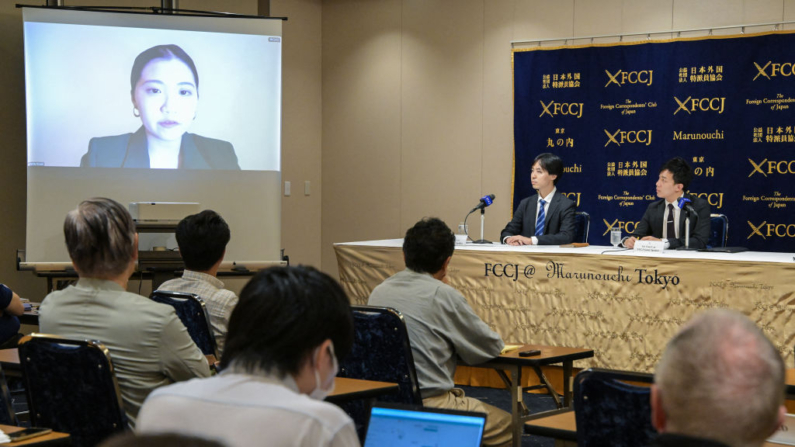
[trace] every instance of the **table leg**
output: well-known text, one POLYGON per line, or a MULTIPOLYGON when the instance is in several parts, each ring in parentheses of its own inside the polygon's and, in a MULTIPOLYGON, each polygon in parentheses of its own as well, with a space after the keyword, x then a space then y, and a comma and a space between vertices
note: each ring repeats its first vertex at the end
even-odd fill
POLYGON ((512 443, 513 447, 521 447, 522 441, 522 437, 524 426, 522 418, 522 411, 521 409, 524 403, 523 398, 523 393, 521 379, 522 368, 519 366, 513 365, 510 370, 512 379, 511 388, 512 396, 511 400, 512 420, 512 429, 513 435, 512 443))
POLYGON ((563 377, 564 403, 564 407, 571 407, 572 395, 571 386, 571 382, 573 366, 573 361, 569 360, 563 362, 563 377))
POLYGON ((535 387, 540 388, 546 388, 551 397, 553 397, 557 408, 559 409, 563 408, 563 404, 561 403, 560 398, 558 394, 551 385, 548 380, 539 366, 532 366, 541 384, 535 387))

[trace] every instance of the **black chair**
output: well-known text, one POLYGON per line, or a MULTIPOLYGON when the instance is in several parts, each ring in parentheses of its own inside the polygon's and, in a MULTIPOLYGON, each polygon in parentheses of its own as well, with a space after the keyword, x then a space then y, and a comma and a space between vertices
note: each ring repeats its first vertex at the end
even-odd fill
POLYGON ((587 212, 581 211, 577 211, 575 214, 575 222, 576 230, 574 240, 574 242, 581 243, 587 243, 589 234, 590 224, 590 216, 587 212))
POLYGON ((647 445, 656 434, 651 422, 650 388, 646 386, 631 385, 624 381, 653 383, 653 376, 649 374, 599 369, 593 368, 581 372, 574 378, 574 403, 577 433, 577 446, 582 447, 608 446, 617 447, 634 447, 647 445))
MULTIPOLYGON (((379 401, 409 404, 421 406, 422 402, 406 325, 401 314, 396 309, 370 306, 352 306, 354 321, 354 341, 351 352, 340 366, 338 377, 397 383, 400 388, 397 394, 380 396, 379 401)), ((364 432, 369 416, 369 404, 360 400, 339 404, 354 420, 360 439, 364 439, 364 432)))
POLYGON ((186 327, 192 339, 204 355, 214 355, 216 359, 220 359, 208 312, 207 313, 205 302, 195 294, 157 290, 151 293, 150 299, 160 303, 172 306, 175 310, 178 317, 186 327))
POLYGON ((5 376, 5 375, 0 367, 0 424, 9 425, 18 425, 18 421, 15 412, 13 408, 12 401, 5 376))
POLYGON ((32 334, 19 341, 19 356, 28 397, 31 424, 70 434, 73 446, 95 446, 110 436, 127 429, 127 420, 109 352, 105 346, 96 341, 73 340, 46 334, 32 334))
POLYGON ((722 214, 711 214, 710 219, 710 235, 707 243, 708 247, 726 247, 728 238, 728 229, 729 225, 727 216, 722 214))

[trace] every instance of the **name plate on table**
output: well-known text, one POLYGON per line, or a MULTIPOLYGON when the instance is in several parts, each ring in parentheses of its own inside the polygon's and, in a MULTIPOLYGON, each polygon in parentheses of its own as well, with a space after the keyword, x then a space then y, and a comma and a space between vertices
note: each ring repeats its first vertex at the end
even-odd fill
POLYGON ((634 245, 634 250, 639 252, 656 253, 663 253, 665 248, 665 243, 662 241, 643 241, 637 240, 634 245))
POLYGON ((790 445, 795 445, 795 414, 785 414, 784 424, 775 432, 776 433, 767 440, 772 443, 790 445))

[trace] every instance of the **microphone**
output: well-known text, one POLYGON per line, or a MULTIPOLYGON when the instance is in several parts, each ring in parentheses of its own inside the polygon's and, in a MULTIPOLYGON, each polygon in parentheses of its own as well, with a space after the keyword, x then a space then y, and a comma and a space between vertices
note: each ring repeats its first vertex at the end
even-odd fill
POLYGON ((687 211, 687 212, 696 216, 697 219, 698 215, 692 205, 692 201, 684 196, 683 196, 678 199, 677 204, 681 210, 682 209, 683 209, 687 211))
POLYGON ((484 209, 486 207, 490 206, 495 198, 495 194, 490 194, 480 198, 480 203, 470 211, 470 213, 475 211, 484 209))

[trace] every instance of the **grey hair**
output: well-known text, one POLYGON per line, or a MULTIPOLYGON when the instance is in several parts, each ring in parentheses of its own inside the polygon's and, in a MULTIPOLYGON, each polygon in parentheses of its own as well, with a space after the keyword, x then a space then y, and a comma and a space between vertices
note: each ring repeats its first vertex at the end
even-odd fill
POLYGON ((670 340, 655 373, 655 382, 660 392, 667 423, 666 431, 715 440, 733 447, 758 446, 772 433, 778 420, 778 413, 784 399, 784 365, 779 352, 752 321, 738 312, 725 309, 716 309, 699 314, 686 324, 679 333, 670 340))
POLYGON ((116 201, 106 198, 91 198, 80 203, 77 208, 68 213, 64 222, 64 232, 67 248, 71 259, 81 276, 97 278, 108 278, 120 275, 127 270, 137 248, 135 244, 135 225, 128 211, 116 201))

